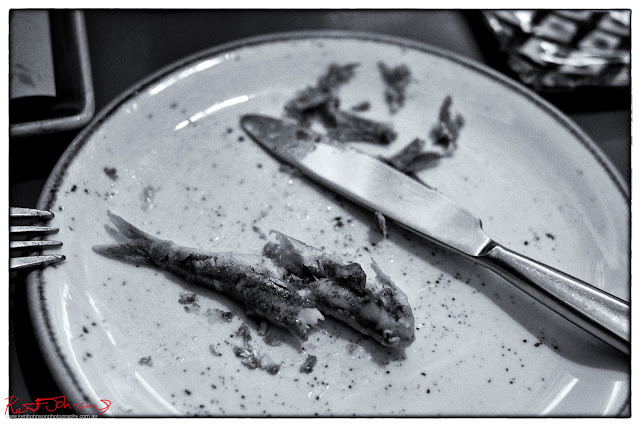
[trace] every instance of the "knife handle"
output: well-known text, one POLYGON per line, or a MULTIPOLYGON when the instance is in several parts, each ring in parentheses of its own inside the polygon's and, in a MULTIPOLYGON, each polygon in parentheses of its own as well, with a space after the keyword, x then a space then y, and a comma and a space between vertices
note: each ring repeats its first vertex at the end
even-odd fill
POLYGON ((492 248, 475 259, 510 282, 526 293, 583 329, 626 354, 630 354, 630 305, 624 301, 571 276, 496 244, 492 248))

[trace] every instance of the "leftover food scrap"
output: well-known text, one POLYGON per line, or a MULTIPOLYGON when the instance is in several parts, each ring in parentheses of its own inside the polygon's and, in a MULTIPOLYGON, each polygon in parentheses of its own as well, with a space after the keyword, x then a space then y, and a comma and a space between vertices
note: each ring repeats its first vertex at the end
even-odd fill
POLYGON ((118 178, 117 169, 114 167, 109 167, 105 166, 103 170, 104 172, 111 180, 116 181, 118 178))
POLYGON ((241 338, 243 344, 234 347, 234 355, 240 359, 242 364, 251 369, 261 369, 267 371, 270 375, 275 375, 279 372, 281 365, 275 362, 267 355, 262 354, 251 346, 250 342, 252 338, 248 327, 244 322, 237 332, 237 336, 241 338))
POLYGON ((313 355, 308 355, 306 359, 300 369, 301 374, 302 373, 306 373, 307 374, 313 372, 314 367, 317 363, 317 357, 313 355))
POLYGON ((294 98, 285 104, 284 110, 286 114, 303 126, 309 127, 313 122, 317 122, 324 126, 329 136, 339 141, 357 141, 381 144, 387 144, 393 141, 397 135, 390 125, 365 118, 354 113, 341 109, 340 100, 337 94, 338 89, 354 76, 356 67, 360 64, 352 64, 343 65, 331 64, 325 74, 319 78, 315 86, 310 86, 298 92, 294 98))
POLYGON ((246 343, 242 346, 238 346, 234 348, 234 352, 235 356, 241 359, 241 363, 251 369, 255 369, 259 368, 266 371, 272 375, 276 375, 280 369, 280 365, 273 362, 268 356, 259 354, 249 345, 246 343))
POLYGON ((148 211, 155 207, 154 203, 154 199, 155 195, 160 188, 157 188, 147 184, 143 190, 140 199, 142 203, 142 208, 144 211, 148 211))
POLYGON ((404 64, 394 67, 389 67, 381 61, 378 65, 381 75, 385 85, 384 97, 390 113, 394 114, 404 106, 406 95, 406 90, 411 80, 411 73, 408 67, 404 64))
POLYGON ((383 214, 377 211, 375 213, 376 223, 377 227, 385 240, 388 236, 387 226, 386 223, 386 219, 383 214))
POLYGON ((425 168, 428 165, 442 157, 439 153, 432 151, 426 150, 427 142, 421 138, 416 138, 396 154, 388 158, 383 158, 384 161, 396 169, 406 173, 413 173, 425 168))
POLYGON ((264 254, 289 273, 288 281, 299 294, 309 298, 321 312, 351 326, 354 329, 388 347, 405 348, 414 341, 414 317, 406 295, 373 262, 372 266, 377 276, 373 279, 368 278, 360 265, 356 263, 346 264, 332 256, 274 230, 275 241, 267 243, 264 248, 264 254))
MULTIPOLYGON (((264 255, 252 255, 229 253, 208 253, 178 245, 168 240, 162 240, 135 227, 110 211, 108 216, 117 229, 111 230, 120 243, 92 247, 96 253, 113 258, 141 264, 149 264, 172 272, 190 281, 216 290, 244 304, 247 314, 265 320, 286 330, 303 339, 307 338, 312 331, 312 327, 325 319, 326 314, 389 347, 402 348, 409 346, 414 340, 414 318, 406 295, 373 262, 372 267, 376 273, 375 279, 369 279, 359 264, 343 262, 332 256, 278 232, 273 232, 276 239, 264 246, 264 255)), ((238 357, 251 359, 254 352, 242 345, 237 352, 238 357)), ((184 302, 189 303, 191 295, 184 295, 184 302)))
POLYGON ((452 98, 449 94, 443 101, 440 108, 438 122, 432 127, 431 135, 433 143, 444 148, 443 154, 450 155, 456 147, 456 143, 459 136, 460 131, 464 125, 464 118, 459 114, 452 115, 451 110, 452 98))
MULTIPOLYGON (((340 142, 352 141, 387 144, 397 139, 397 135, 392 125, 368 119, 356 114, 370 109, 370 101, 364 101, 351 107, 349 112, 341 109, 341 102, 337 91, 354 77, 359 64, 351 63, 345 65, 331 64, 324 75, 319 78, 315 86, 310 86, 298 92, 294 98, 285 104, 284 110, 286 115, 305 127, 309 127, 315 122, 320 123, 325 129, 328 136, 340 142)), ((441 103, 437 120, 424 138, 417 137, 394 155, 382 160, 397 169, 408 174, 412 174, 433 165, 441 158, 451 156, 457 147, 457 141, 464 122, 463 115, 451 113, 452 97, 448 94, 441 103)), ((384 96, 390 115, 398 112, 405 104, 407 88, 413 79, 408 65, 389 66, 380 60, 378 67, 385 86, 384 96)))
POLYGON ((430 133, 430 143, 425 140, 420 138, 416 138, 393 156, 381 159, 391 166, 407 174, 412 174, 429 167, 435 164, 440 158, 451 156, 457 148, 457 141, 461 130, 464 125, 464 119, 461 114, 451 114, 452 96, 446 96, 442 103, 440 108, 437 122, 432 127, 430 133))
POLYGON ((153 366, 153 364, 151 356, 146 356, 148 357, 142 357, 138 362, 140 365, 153 366))

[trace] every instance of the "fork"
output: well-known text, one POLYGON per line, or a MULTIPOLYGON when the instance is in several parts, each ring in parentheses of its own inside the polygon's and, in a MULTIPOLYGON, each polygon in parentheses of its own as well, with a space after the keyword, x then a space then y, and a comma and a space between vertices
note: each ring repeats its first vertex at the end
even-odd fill
POLYGON ((65 255, 32 255, 33 252, 51 248, 56 248, 62 246, 62 242, 47 240, 27 240, 35 236, 52 234, 57 232, 58 228, 40 225, 23 225, 25 223, 34 222, 46 222, 53 218, 54 214, 48 211, 33 209, 10 207, 10 222, 19 222, 21 225, 10 225, 10 271, 29 268, 44 267, 65 260, 65 255))

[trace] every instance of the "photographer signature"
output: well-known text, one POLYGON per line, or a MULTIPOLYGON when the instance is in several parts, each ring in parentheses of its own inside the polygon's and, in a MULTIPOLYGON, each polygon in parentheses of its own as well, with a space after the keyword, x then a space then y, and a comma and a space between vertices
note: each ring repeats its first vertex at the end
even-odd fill
POLYGON ((34 403, 23 403, 17 405, 19 398, 13 395, 4 399, 9 401, 6 406, 5 411, 5 416, 9 410, 9 415, 15 415, 29 413, 36 413, 38 410, 43 409, 51 413, 61 409, 75 409, 79 410, 86 409, 94 409, 101 415, 105 413, 111 405, 111 401, 104 399, 99 400, 102 404, 89 405, 83 402, 79 404, 75 403, 72 404, 67 401, 65 396, 61 396, 48 398, 36 398, 34 403))

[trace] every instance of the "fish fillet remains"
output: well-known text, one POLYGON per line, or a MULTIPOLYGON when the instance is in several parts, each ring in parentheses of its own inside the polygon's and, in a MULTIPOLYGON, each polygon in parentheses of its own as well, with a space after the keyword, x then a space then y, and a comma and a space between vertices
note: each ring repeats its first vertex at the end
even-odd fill
POLYGON ((303 295, 309 298, 324 315, 330 316, 347 324, 361 333, 371 337, 383 345, 396 348, 408 347, 414 340, 414 317, 406 295, 379 268, 374 261, 371 266, 376 273, 375 280, 368 280, 361 266, 356 263, 345 264, 336 258, 277 231, 273 231, 276 241, 265 244, 263 253, 290 273, 289 282, 303 295))
POLYGON ((346 264, 334 257, 279 232, 272 232, 276 238, 264 246, 263 255, 206 252, 178 245, 168 240, 162 240, 137 228, 109 211, 109 217, 117 229, 112 232, 119 243, 93 246, 94 252, 109 257, 136 263, 147 264, 169 271, 199 285, 214 289, 244 304, 247 314, 262 318, 306 340, 315 325, 329 315, 388 347, 405 348, 414 341, 414 318, 406 296, 373 262, 372 267, 377 275, 375 280, 368 280, 360 265, 355 263, 346 264))

